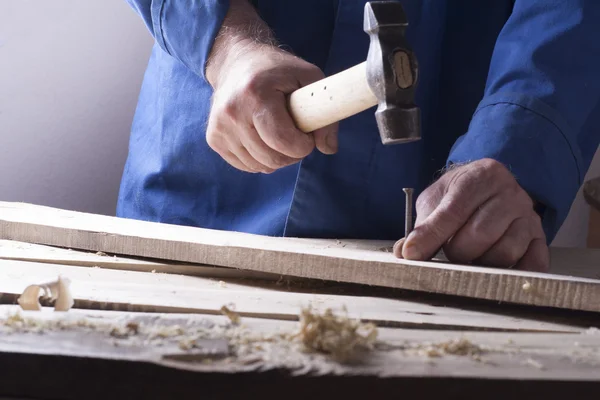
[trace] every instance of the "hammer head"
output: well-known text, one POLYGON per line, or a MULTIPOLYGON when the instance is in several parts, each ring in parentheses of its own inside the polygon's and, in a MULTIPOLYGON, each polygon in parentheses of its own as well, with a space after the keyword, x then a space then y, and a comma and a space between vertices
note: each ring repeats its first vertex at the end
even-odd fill
POLYGON ((418 73, 418 69, 416 57, 406 42, 405 33, 408 23, 407 18, 400 3, 395 1, 376 1, 365 4, 364 23, 364 31, 370 35, 370 46, 367 59, 367 80, 372 91, 378 99, 379 103, 375 116, 383 145, 412 142, 421 139, 420 109, 414 104, 414 99, 418 73))

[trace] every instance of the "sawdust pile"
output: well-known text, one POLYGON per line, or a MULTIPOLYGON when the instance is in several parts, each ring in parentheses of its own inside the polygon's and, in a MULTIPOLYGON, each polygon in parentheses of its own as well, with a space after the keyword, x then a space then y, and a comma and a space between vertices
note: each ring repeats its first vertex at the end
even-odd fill
POLYGON ((350 319, 345 316, 336 316, 331 309, 327 309, 323 314, 314 313, 310 308, 305 308, 300 315, 300 329, 296 336, 304 346, 306 350, 329 354, 336 360, 340 362, 354 361, 368 351, 372 350, 378 335, 377 327, 373 324, 350 319))

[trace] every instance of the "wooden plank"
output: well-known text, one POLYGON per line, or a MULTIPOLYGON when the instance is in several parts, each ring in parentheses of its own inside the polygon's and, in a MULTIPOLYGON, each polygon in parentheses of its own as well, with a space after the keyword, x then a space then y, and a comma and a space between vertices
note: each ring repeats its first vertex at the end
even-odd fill
MULTIPOLYGON (((219 278, 281 280, 281 275, 262 273, 254 271, 195 264, 158 261, 150 261, 138 258, 126 257, 75 250, 59 247, 35 244, 10 240, 0 240, 0 259, 80 266, 86 266, 122 270, 179 274, 184 275, 219 278)), ((600 279, 600 249, 583 251, 578 248, 561 248, 551 247, 551 272, 555 274, 596 279, 600 279)), ((441 254, 435 259, 446 261, 441 254)))
POLYGON ((278 280, 282 277, 277 275, 237 269, 185 263, 151 261, 137 258, 125 257, 94 252, 88 252, 56 247, 9 240, 0 240, 0 260, 29 261, 43 263, 51 263, 64 265, 85 266, 112 269, 133 271, 166 273, 205 277, 245 279, 278 280))
MULTIPOLYGON (((378 343, 362 362, 351 364, 340 364, 325 354, 305 353, 300 343, 292 338, 298 331, 298 324, 286 321, 261 320, 249 318, 243 320, 244 327, 233 326, 223 317, 191 315, 147 315, 135 313, 98 312, 73 310, 66 314, 50 312, 22 313, 20 317, 38 322, 28 323, 32 328, 15 329, 12 322, 8 328, 0 322, 0 353, 51 355, 92 359, 106 359, 157 364, 167 367, 198 372, 239 372, 274 369, 292 370, 298 376, 305 374, 366 375, 389 378, 404 376, 525 380, 595 381, 600 379, 600 334, 592 331, 575 334, 546 334, 459 332, 381 328, 378 332, 378 343), (132 322, 138 327, 136 332, 121 337, 110 334, 132 322), (471 352, 444 350, 451 341, 462 341, 471 352), (182 340, 200 338, 202 344, 199 348, 181 347, 182 340), (156 332, 176 332, 158 336, 156 332), (210 363, 198 362, 208 358, 212 359, 210 363), (430 349, 439 349, 433 354, 430 349), (223 347, 222 340, 228 341, 223 347)), ((15 314, 15 308, 0 307, 0 315, 9 316, 15 314)))
POLYGON ((482 310, 471 310, 452 307, 447 304, 435 305, 422 302, 372 296, 356 296, 285 292, 266 287, 229 281, 219 281, 197 277, 127 271, 105 270, 97 268, 66 266, 15 261, 0 261, 0 302, 14 304, 27 285, 55 280, 59 275, 69 278, 76 308, 120 310, 172 313, 190 313, 219 314, 222 306, 227 305, 243 316, 288 320, 297 320, 302 308, 308 306, 321 311, 328 308, 339 311, 345 308, 350 317, 373 322, 381 326, 411 327, 443 329, 561 332, 578 332, 596 324, 592 320, 569 319, 556 322, 546 321, 540 316, 521 315, 517 312, 504 315, 505 310, 495 306, 482 310))
POLYGON ((557 275, 478 267, 435 262, 416 262, 397 259, 385 249, 391 246, 390 242, 348 241, 265 237, 261 236, 131 220, 81 213, 25 204, 0 203, 0 239, 6 239, 126 255, 189 262, 301 277, 413 290, 454 295, 512 303, 591 311, 600 311, 600 280, 557 275))

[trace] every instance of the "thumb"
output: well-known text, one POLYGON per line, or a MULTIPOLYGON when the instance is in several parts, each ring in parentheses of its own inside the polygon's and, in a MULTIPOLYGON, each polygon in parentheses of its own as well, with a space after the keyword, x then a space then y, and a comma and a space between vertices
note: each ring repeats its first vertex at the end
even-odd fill
POLYGON ((313 132, 314 137, 316 146, 319 151, 324 154, 333 154, 337 153, 338 149, 338 123, 335 123, 319 129, 313 132))

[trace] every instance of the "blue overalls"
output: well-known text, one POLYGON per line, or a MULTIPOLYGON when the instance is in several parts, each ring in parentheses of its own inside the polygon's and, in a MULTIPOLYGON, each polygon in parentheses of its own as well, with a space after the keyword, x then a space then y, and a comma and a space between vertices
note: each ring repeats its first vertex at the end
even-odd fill
MULTIPOLYGON (((465 162, 490 157, 507 165, 525 190, 543 206, 543 224, 549 243, 563 222, 600 141, 600 0, 501 0, 487 1, 401 0, 409 20, 407 38, 419 61, 420 79, 415 103, 422 109, 422 141, 386 147, 381 144, 372 108, 340 123, 338 153, 330 157, 315 151, 300 163, 268 175, 243 173, 229 166, 206 144, 205 135, 212 91, 205 79, 205 63, 215 36, 229 7, 227 0, 127 0, 145 21, 156 41, 143 82, 131 134, 129 153, 120 191, 117 214, 122 217, 267 235, 334 238, 397 239, 404 235, 404 187, 414 187, 418 193, 434 181, 437 172, 450 162, 465 162)), ((258 0, 253 3, 286 49, 322 68, 328 76, 365 61, 370 41, 362 26, 365 0, 258 0)))

